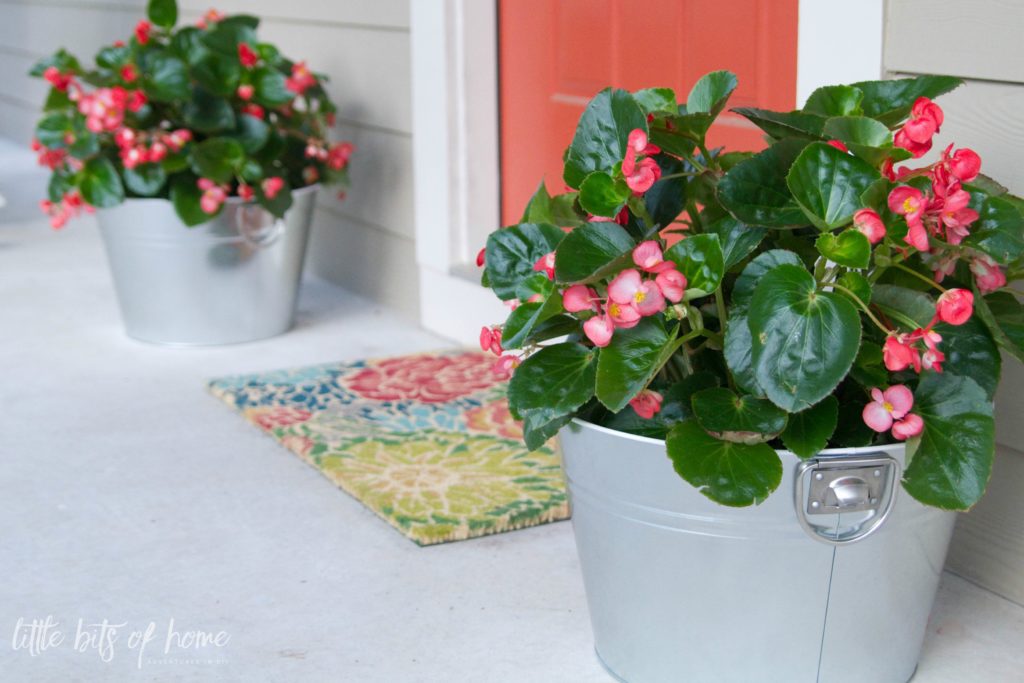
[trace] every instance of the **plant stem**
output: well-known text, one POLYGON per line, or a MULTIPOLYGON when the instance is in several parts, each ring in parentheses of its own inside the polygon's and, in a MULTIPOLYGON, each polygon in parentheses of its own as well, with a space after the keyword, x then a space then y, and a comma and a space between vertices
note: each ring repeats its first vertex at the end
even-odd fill
POLYGON ((844 293, 854 300, 863 311, 874 323, 880 329, 887 334, 894 333, 877 319, 878 318, 870 311, 868 306, 851 290, 841 285, 834 283, 829 283, 833 288, 844 293))
POLYGON ((679 172, 675 173, 661 176, 659 180, 665 180, 678 178, 683 177, 695 177, 703 174, 699 172, 679 172))
POLYGON ((938 289, 943 292, 948 291, 943 287, 940 284, 916 271, 900 263, 893 263, 892 266, 916 277, 926 283, 938 289))

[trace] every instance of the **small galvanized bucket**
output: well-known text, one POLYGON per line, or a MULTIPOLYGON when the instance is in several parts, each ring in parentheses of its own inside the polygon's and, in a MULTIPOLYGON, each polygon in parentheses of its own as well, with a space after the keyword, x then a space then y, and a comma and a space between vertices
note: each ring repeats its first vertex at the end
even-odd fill
POLYGON ((633 683, 905 683, 914 673, 956 515, 927 507, 898 491, 905 453, 903 445, 826 451, 808 462, 781 451, 785 474, 779 489, 758 507, 730 508, 713 503, 676 475, 662 441, 617 432, 577 420, 562 431, 561 440, 575 533, 598 656, 615 678, 633 683))
POLYGON ((312 186, 293 191, 293 204, 281 220, 257 205, 230 198, 217 218, 190 229, 181 222, 169 201, 161 199, 129 199, 117 207, 97 212, 127 335, 143 341, 174 345, 206 345, 245 342, 282 334, 292 326, 317 187, 312 186))

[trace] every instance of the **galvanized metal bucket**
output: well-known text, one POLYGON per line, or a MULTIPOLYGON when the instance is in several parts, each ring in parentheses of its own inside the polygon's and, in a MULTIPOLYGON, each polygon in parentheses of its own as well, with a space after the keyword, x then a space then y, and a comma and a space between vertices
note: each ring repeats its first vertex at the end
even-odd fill
POLYGON ((809 462, 783 451, 784 477, 779 489, 758 507, 730 508, 713 503, 676 475, 662 441, 617 432, 577 420, 562 430, 561 441, 577 543, 598 656, 615 678, 633 683, 905 683, 914 673, 956 515, 927 507, 898 491, 905 454, 903 446, 825 451, 809 462))
POLYGON ((257 205, 230 198, 217 218, 190 229, 181 222, 169 201, 161 199, 129 199, 117 207, 97 212, 127 335, 142 341, 173 345, 206 345, 245 342, 282 334, 292 326, 317 187, 313 185, 293 192, 293 204, 281 220, 257 205))

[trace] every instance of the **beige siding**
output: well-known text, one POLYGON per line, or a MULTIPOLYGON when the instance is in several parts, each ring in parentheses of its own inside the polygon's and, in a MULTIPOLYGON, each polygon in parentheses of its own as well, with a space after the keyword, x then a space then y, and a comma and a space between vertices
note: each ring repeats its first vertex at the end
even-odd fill
MULTIPOLYGON (((983 171, 999 179, 1017 194, 1024 194, 1024 105, 1024 43, 1021 39, 1021 28, 1024 24, 1024 4, 1008 0, 888 0, 884 60, 887 72, 893 75, 944 73, 967 78, 966 85, 941 99, 947 118, 936 146, 940 149, 951 141, 974 149, 983 157, 983 171)), ((947 565, 951 570, 1024 605, 1024 519, 1018 493, 1024 489, 1024 372, 1015 359, 1005 357, 1002 387, 996 399, 998 453, 989 492, 973 511, 959 518, 947 565)))
MULTIPOLYGON (((329 76, 328 88, 339 107, 337 134, 356 143, 358 150, 352 161, 353 184, 346 201, 339 201, 333 192, 324 192, 320 198, 309 262, 313 271, 374 300, 393 307, 413 319, 418 319, 418 284, 413 237, 409 0, 296 0, 284 3, 274 0, 229 0, 211 3, 207 0, 179 0, 182 22, 192 22, 212 4, 225 13, 245 12, 262 16, 261 37, 278 44, 287 56, 307 60, 314 70, 329 76)), ((28 142, 46 86, 24 75, 33 62, 62 45, 82 59, 89 59, 100 45, 128 36, 145 9, 145 0, 98 2, 87 0, 0 0, 0 135, 28 142)))

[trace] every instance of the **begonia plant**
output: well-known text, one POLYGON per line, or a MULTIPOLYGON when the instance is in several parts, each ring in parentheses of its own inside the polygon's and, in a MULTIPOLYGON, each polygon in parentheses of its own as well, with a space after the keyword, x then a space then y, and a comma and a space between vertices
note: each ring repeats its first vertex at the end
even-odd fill
POLYGON ((733 109, 763 130, 768 148, 756 153, 709 148, 705 137, 738 83, 734 75, 721 70, 702 77, 681 105, 672 89, 603 90, 587 105, 564 159, 566 193, 551 197, 542 183, 519 223, 493 232, 479 258, 485 284, 512 309, 505 323, 481 330, 481 346, 499 355, 494 371, 510 375, 509 407, 524 423, 526 443, 536 448, 575 417, 631 434, 663 438, 677 473, 714 501, 738 507, 762 502, 782 481, 781 448, 807 459, 830 447, 864 447, 906 441, 909 462, 901 482, 910 496, 944 509, 969 509, 981 496, 989 479, 994 453, 993 396, 1000 378, 1001 350, 1024 360, 1024 311, 1009 284, 1024 277, 1024 202, 982 173, 979 154, 951 144, 924 160, 943 124, 943 109, 932 100, 962 84, 944 75, 821 87, 796 111, 733 109))
POLYGON ((80 211, 112 207, 131 197, 169 198, 182 222, 191 227, 218 215, 229 196, 256 202, 280 218, 292 203, 292 189, 319 183, 348 186, 348 160, 355 147, 349 142, 329 143, 336 108, 322 85, 326 77, 312 73, 305 62, 294 62, 256 36, 259 19, 248 15, 224 15, 211 9, 195 25, 176 28, 178 11, 175 0, 149 0, 147 20, 140 20, 128 41, 117 41, 99 51, 92 66, 85 66, 63 49, 36 64, 29 74, 46 80, 51 86, 32 144, 41 164, 52 170, 47 197, 41 204, 56 229, 80 211))

